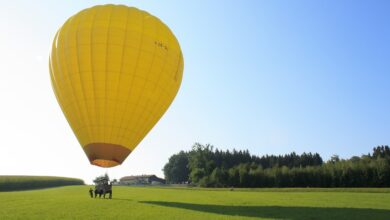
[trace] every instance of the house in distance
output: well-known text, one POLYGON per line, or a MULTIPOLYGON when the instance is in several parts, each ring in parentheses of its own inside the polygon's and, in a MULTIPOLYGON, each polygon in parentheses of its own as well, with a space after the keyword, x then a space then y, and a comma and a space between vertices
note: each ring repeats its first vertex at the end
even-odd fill
POLYGON ((135 176, 127 176, 120 178, 119 185, 161 185, 166 183, 165 179, 160 178, 155 175, 137 175, 135 176))

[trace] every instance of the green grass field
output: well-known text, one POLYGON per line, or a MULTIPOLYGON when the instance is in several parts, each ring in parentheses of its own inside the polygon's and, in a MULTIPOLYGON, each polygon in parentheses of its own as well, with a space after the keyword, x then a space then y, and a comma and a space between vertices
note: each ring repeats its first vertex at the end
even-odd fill
POLYGON ((0 192, 0 219, 289 219, 294 220, 317 219, 351 219, 355 220, 364 219, 386 220, 390 219, 390 189, 384 189, 257 189, 253 190, 247 189, 238 190, 218 189, 178 188, 128 187, 114 187, 113 199, 90 199, 88 193, 89 186, 68 186, 62 187, 38 190, 11 192, 0 192))

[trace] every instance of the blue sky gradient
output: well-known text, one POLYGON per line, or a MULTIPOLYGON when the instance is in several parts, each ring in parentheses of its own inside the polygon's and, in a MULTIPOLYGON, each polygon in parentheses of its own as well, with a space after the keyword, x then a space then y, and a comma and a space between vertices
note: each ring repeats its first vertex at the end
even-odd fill
MULTIPOLYGON (((254 154, 283 154, 293 152, 318 152, 327 160, 333 153, 345 158, 370 152, 374 146, 390 143, 390 92, 390 1, 363 1, 309 0, 299 1, 109 1, 116 4, 124 4, 145 10, 158 17, 172 29, 181 44, 185 61, 184 76, 181 88, 173 104, 166 114, 121 167, 109 170, 118 177, 129 174, 154 173, 162 175, 161 169, 171 155, 182 149, 188 151, 194 142, 210 143, 221 149, 247 149, 254 154)), ((0 51, 1 67, 0 97, 7 107, 0 108, 0 131, 6 138, 0 148, 4 153, 0 160, 0 174, 36 174, 77 176, 88 180, 101 171, 101 168, 91 168, 60 110, 51 90, 47 62, 52 40, 55 33, 68 17, 87 7, 108 2, 104 1, 20 1, 3 4, 0 10, 0 27, 2 31, 0 51), (65 168, 59 168, 70 158, 73 162, 65 168), (14 163, 16 157, 22 157, 24 162, 14 163), (45 163, 53 164, 52 168, 43 168, 45 163), (45 152, 41 158, 37 152, 45 152), (33 165, 26 168, 26 163, 33 165)))

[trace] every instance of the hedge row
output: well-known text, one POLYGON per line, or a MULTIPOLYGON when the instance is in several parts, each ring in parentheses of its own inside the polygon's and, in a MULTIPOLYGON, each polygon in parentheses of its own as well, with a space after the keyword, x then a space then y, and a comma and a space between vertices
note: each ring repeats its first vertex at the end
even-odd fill
POLYGON ((24 190, 37 189, 53 187, 73 185, 84 185, 84 181, 80 179, 74 178, 61 177, 41 176, 0 176, 0 191, 11 191, 24 190))

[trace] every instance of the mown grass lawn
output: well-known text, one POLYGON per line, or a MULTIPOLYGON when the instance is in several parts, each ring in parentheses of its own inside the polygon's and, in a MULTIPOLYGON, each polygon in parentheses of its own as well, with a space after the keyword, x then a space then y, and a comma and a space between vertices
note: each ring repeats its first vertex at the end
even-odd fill
POLYGON ((0 193, 0 219, 289 219, 294 220, 317 219, 329 219, 333 220, 342 219, 371 219, 386 220, 390 219, 390 189, 337 189, 333 190, 325 189, 261 189, 251 190, 247 189, 239 190, 220 189, 212 190, 208 189, 184 188, 124 187, 114 187, 113 199, 90 199, 88 193, 89 186, 69 186, 49 189, 0 193))

